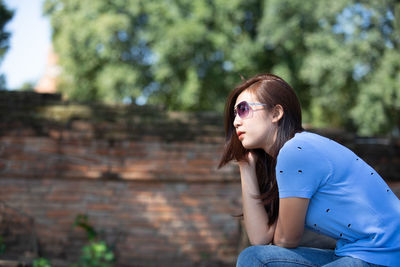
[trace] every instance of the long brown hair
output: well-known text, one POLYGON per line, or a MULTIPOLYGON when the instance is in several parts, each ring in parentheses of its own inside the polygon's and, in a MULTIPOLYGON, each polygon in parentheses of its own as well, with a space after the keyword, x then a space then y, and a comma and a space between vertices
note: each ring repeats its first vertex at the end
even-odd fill
POLYGON ((243 82, 232 91, 227 100, 225 108, 225 128, 226 140, 223 154, 219 164, 219 168, 227 164, 232 160, 241 161, 248 161, 247 156, 249 151, 253 152, 257 155, 256 168, 256 173, 261 195, 256 197, 261 199, 268 215, 270 226, 277 220, 279 209, 279 195, 275 172, 276 162, 276 158, 284 143, 293 137, 295 133, 303 131, 301 109, 299 101, 294 91, 290 85, 281 78, 272 74, 259 74, 250 79, 243 82), (271 111, 278 104, 282 106, 284 112, 283 117, 279 120, 276 140, 272 147, 270 155, 261 149, 255 149, 249 150, 243 147, 237 136, 235 128, 233 124, 235 118, 234 111, 234 105, 239 95, 246 90, 248 90, 255 95, 260 102, 266 104, 267 110, 271 111))

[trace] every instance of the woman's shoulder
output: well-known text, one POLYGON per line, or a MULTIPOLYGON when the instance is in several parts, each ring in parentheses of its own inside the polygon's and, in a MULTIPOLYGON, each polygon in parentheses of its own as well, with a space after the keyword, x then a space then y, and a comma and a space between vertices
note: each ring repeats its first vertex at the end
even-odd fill
POLYGON ((306 149, 308 151, 313 151, 318 150, 325 145, 333 141, 323 136, 319 135, 318 134, 306 131, 301 131, 303 132, 296 133, 293 138, 289 139, 283 146, 280 150, 302 150, 306 149))
POLYGON ((353 159, 359 158, 355 153, 348 148, 333 140, 315 133, 305 131, 295 134, 295 136, 286 142, 278 153, 277 161, 295 162, 297 161, 316 165, 315 161, 333 169, 338 167, 343 168, 348 168, 353 159))
POLYGON ((335 142, 325 137, 311 132, 304 131, 299 133, 296 133, 294 137, 287 141, 280 150, 278 154, 277 161, 280 162, 301 162, 302 164, 315 165, 317 161, 318 164, 327 166, 331 167, 330 157, 330 153, 326 151, 330 146, 333 150, 336 145, 335 142))
POLYGON ((316 147, 315 143, 318 143, 319 136, 314 136, 315 134, 309 132, 303 131, 304 132, 297 133, 283 145, 278 154, 278 158, 281 157, 286 157, 284 158, 291 157, 296 157, 296 155, 299 157, 303 157, 308 154, 315 154, 316 152, 316 147))
POLYGON ((275 168, 278 185, 283 193, 282 196, 295 196, 291 194, 300 189, 307 193, 303 195, 295 195, 309 198, 321 184, 325 183, 332 174, 333 168, 328 156, 323 149, 320 149, 325 141, 324 137, 308 132, 302 132, 296 134, 293 138, 286 142, 278 154, 276 168, 275 168))

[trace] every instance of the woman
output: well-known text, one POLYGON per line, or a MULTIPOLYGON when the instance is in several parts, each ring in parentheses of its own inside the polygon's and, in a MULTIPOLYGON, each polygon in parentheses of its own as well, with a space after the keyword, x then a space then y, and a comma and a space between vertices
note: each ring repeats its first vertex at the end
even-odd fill
POLYGON ((227 101, 225 117, 226 144, 220 167, 233 160, 237 161, 240 168, 244 224, 252 246, 246 249, 239 255, 237 266, 377 266, 400 266, 400 201, 376 172, 361 159, 347 148, 329 139, 306 131, 302 128, 300 104, 292 88, 280 77, 270 74, 263 74, 254 77, 244 82, 231 93, 227 101), (337 239, 336 250, 328 250, 298 247, 305 226, 319 233, 327 235, 337 239))

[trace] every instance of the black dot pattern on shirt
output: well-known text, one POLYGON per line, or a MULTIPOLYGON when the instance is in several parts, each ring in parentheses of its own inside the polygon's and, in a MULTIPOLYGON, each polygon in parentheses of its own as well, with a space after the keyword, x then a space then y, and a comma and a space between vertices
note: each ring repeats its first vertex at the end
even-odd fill
POLYGON ((373 175, 372 171, 371 174, 372 175, 373 175))
MULTIPOLYGON (((328 208, 327 210, 326 208, 326 213, 328 213, 332 210, 328 208)), ((298 146, 298 148, 297 146, 298 150, 302 150, 302 147, 298 146)), ((301 174, 302 172, 302 170, 298 170, 298 173, 301 174)), ((347 227, 350 228, 351 226, 351 224, 348 224, 347 227)), ((343 233, 339 233, 341 234, 338 236, 342 237, 343 235, 343 233)), ((314 224, 314 227, 317 228, 317 224, 314 224)), ((359 161, 359 158, 356 158, 356 161, 359 161)), ((283 171, 281 170, 278 172, 283 173, 283 171)), ((371 172, 370 175, 372 175, 375 173, 371 172)), ((387 192, 389 192, 389 189, 387 189, 387 192)), ((372 239, 375 237, 371 237, 372 239)), ((319 233, 319 230, 318 231, 319 233)))
POLYGON ((389 192, 391 190, 387 189, 386 192, 389 192))

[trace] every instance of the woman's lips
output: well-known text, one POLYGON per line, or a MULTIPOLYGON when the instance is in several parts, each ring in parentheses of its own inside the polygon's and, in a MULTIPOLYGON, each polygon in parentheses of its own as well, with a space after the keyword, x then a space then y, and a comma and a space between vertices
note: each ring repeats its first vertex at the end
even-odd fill
POLYGON ((244 132, 242 132, 238 131, 237 134, 239 140, 242 140, 244 137, 244 132))

